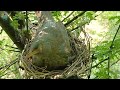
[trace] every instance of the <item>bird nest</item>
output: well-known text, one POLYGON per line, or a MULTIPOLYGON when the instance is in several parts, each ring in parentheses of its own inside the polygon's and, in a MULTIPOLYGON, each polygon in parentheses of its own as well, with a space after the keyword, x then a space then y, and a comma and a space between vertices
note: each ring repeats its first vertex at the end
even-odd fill
POLYGON ((24 78, 29 79, 47 79, 45 78, 54 79, 64 79, 68 78, 72 76, 77 76, 77 78, 86 78, 88 76, 89 72, 90 71, 86 71, 90 66, 90 61, 91 63, 90 56, 90 38, 88 34, 84 31, 82 31, 82 37, 76 38, 69 34, 68 37, 69 35, 70 43, 70 47, 72 48, 73 54, 70 58, 71 58, 71 61, 69 63, 64 69, 60 70, 46 70, 46 68, 44 67, 40 67, 36 66, 32 63, 32 59, 30 58, 26 58, 26 54, 28 51, 31 44, 29 43, 26 45, 22 53, 21 59, 22 65, 24 68, 25 73, 24 74, 24 78))
POLYGON ((66 33, 66 28, 63 24, 62 22, 55 22, 53 18, 49 16, 49 13, 45 12, 43 12, 43 17, 41 16, 39 28, 38 27, 37 31, 31 41, 27 43, 22 53, 21 60, 23 66, 25 71, 25 78, 33 78, 38 79, 51 78, 49 79, 64 78, 62 79, 68 78, 75 75, 78 77, 84 77, 80 75, 86 75, 85 71, 88 66, 89 68, 90 58, 90 39, 87 33, 83 30, 82 31, 82 37, 76 38, 76 37, 71 35, 71 33, 67 32, 66 33), (59 69, 58 68, 59 66, 63 68, 59 69))

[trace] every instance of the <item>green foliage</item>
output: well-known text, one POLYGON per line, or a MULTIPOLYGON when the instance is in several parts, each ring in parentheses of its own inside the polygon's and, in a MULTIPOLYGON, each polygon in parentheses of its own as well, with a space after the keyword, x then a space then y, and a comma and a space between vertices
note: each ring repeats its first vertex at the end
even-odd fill
POLYGON ((89 24, 92 19, 93 21, 95 14, 93 11, 88 11, 87 13, 86 11, 85 18, 84 20, 89 24))
POLYGON ((15 74, 15 79, 22 79, 22 78, 19 68, 19 63, 15 63, 17 64, 14 64, 12 68, 13 72, 14 76, 15 74))
POLYGON ((11 24, 15 29, 19 29, 17 28, 21 25, 17 22, 20 20, 26 21, 25 20, 25 15, 23 13, 19 12, 15 14, 15 17, 14 15, 12 19, 13 21, 12 20, 11 24))
MULTIPOLYGON (((118 40, 117 38, 114 42, 113 48, 111 50, 110 47, 112 41, 105 41, 101 43, 97 46, 94 48, 95 52, 95 58, 96 56, 98 61, 99 59, 99 62, 104 60, 105 59, 109 57, 110 58, 110 62, 111 64, 115 62, 116 62, 116 59, 117 61, 120 57, 120 37, 118 40)), ((108 61, 106 61, 101 64, 103 65, 98 68, 99 71, 98 71, 94 74, 99 77, 97 78, 106 78, 107 76, 107 72, 106 67, 107 69, 107 63, 106 62, 108 61)), ((110 78, 117 77, 117 74, 120 72, 115 72, 111 71, 110 73, 112 77, 110 78)))
POLYGON ((101 68, 100 68, 98 73, 97 71, 95 75, 100 79, 104 78, 108 78, 107 69, 101 68))
POLYGON ((60 20, 59 17, 60 19, 61 15, 60 11, 53 11, 52 14, 54 16, 55 20, 60 20))
POLYGON ((35 14, 35 12, 31 12, 33 11, 29 12, 29 16, 28 14, 29 19, 31 22, 32 23, 38 23, 38 20, 35 14))
POLYGON ((18 21, 19 20, 13 20, 11 23, 11 25, 15 28, 13 29, 18 29, 19 24, 18 21))
POLYGON ((93 59, 93 66, 99 63, 99 62, 103 62, 101 63, 97 66, 98 67, 92 69, 92 78, 95 78, 104 79, 108 78, 108 60, 110 61, 110 70, 109 72, 110 78, 119 78, 120 76, 119 64, 120 54, 120 30, 118 33, 114 41, 114 43, 113 41, 113 37, 115 36, 116 31, 118 28, 120 18, 119 15, 120 17, 120 12, 110 11, 112 12, 105 11, 96 18, 102 26, 107 26, 104 28, 108 28, 108 31, 106 32, 100 33, 102 34, 95 32, 94 33, 90 32, 91 33, 94 35, 98 34, 97 35, 99 36, 98 39, 96 37, 96 43, 93 43, 95 47, 92 47, 91 51, 93 51, 90 53, 94 53, 94 56, 97 57, 93 59), (102 37, 101 41, 99 41, 99 37, 102 37), (111 44, 112 44, 112 41, 113 43, 112 49, 111 47, 110 49, 111 44), (109 56, 109 59, 106 58, 108 58, 109 56), (106 60, 104 59, 108 59, 106 60))
POLYGON ((13 20, 19 19, 20 20, 24 20, 25 19, 25 15, 24 14, 19 12, 20 13, 16 13, 14 17, 13 15, 13 20))
MULTIPOLYGON (((19 52, 14 52, 17 50, 11 47, 16 47, 10 39, 3 30, 2 34, 0 34, 0 67, 3 67, 4 66, 15 59, 16 59, 17 55, 18 57, 19 52)), ((1 69, 0 72, 0 78, 16 78, 15 75, 17 74, 12 73, 17 71, 10 68, 12 67, 5 69, 6 68, 1 69)))

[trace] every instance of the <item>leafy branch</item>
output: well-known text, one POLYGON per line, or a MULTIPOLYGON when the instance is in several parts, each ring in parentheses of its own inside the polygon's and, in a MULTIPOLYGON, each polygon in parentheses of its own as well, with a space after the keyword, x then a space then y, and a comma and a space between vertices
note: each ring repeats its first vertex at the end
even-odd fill
MULTIPOLYGON (((74 31, 75 30, 88 23, 87 21, 77 26, 71 30, 69 31, 74 31)), ((98 15, 97 15, 92 19, 90 21, 94 20, 96 17, 103 13, 103 11, 98 15)))
MULTIPOLYGON (((110 48, 110 53, 112 51, 113 45, 114 42, 117 34, 120 28, 120 24, 113 38, 110 48)), ((108 78, 109 78, 110 66, 110 58, 108 61, 108 78)))
MULTIPOLYGON (((107 57, 107 58, 101 61, 95 65, 91 67, 86 69, 85 71, 91 70, 93 68, 97 67, 104 62, 108 60, 108 74, 109 75, 109 72, 110 67, 111 66, 118 62, 120 60, 118 60, 112 64, 110 66, 110 61, 110 57, 107 57)), ((120 24, 116 32, 114 37, 110 46, 110 49, 107 53, 112 51, 114 40, 115 42, 115 38, 120 28, 120 24)), ((110 77, 108 76, 108 78, 110 77)))

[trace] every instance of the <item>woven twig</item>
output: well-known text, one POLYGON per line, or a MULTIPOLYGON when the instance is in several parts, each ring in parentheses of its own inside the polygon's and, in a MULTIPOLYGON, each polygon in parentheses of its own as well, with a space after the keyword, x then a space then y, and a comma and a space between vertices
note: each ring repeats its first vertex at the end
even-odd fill
POLYGON ((90 38, 88 34, 84 31, 83 34, 84 32, 84 41, 81 37, 81 39, 77 39, 79 38, 74 39, 74 37, 70 37, 71 42, 73 43, 74 41, 75 46, 71 46, 75 48, 73 49, 77 49, 72 51, 76 51, 77 53, 76 57, 73 63, 63 70, 56 71, 56 70, 51 71, 47 71, 45 68, 41 68, 36 66, 32 64, 31 59, 32 58, 26 58, 26 54, 29 50, 29 48, 31 44, 29 43, 26 45, 22 53, 21 60, 22 63, 25 70, 25 78, 34 78, 38 79, 41 78, 43 79, 47 77, 52 78, 56 78, 57 75, 59 79, 60 78, 66 78, 73 75, 82 76, 80 75, 86 74, 82 72, 85 72, 86 68, 90 67, 89 66, 90 60, 90 38))

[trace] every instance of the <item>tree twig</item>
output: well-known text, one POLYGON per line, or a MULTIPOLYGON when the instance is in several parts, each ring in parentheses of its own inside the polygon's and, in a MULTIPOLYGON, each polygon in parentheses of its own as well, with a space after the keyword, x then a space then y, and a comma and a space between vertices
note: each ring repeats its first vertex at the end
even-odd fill
POLYGON ((21 52, 18 50, 19 51, 14 50, 4 49, 0 47, 1 50, 5 50, 17 52, 21 52))
MULTIPOLYGON (((91 67, 86 69, 85 71, 87 71, 91 69, 96 67, 102 63, 108 60, 108 62, 110 58, 109 57, 101 61, 97 64, 91 67)), ((113 43, 117 34, 120 27, 120 24, 115 35, 113 39, 112 43, 110 47, 111 48, 112 48, 113 43)), ((111 65, 111 66, 119 61, 120 60, 117 61, 111 65)), ((110 66, 109 65, 109 67, 110 67, 110 66)), ((109 76, 109 73, 108 74, 109 76)), ((111 50, 111 49, 110 49, 110 50, 111 50)))
MULTIPOLYGON (((73 31, 86 24, 88 23, 86 22, 84 22, 84 23, 77 26, 71 30, 69 31, 73 31)), ((102 13, 104 12, 102 12, 98 15, 97 15, 92 19, 90 20, 93 20, 102 13)))
POLYGON ((96 67, 102 63, 110 59, 109 58, 109 57, 101 61, 97 64, 85 70, 86 71, 90 70, 91 69, 96 67))
POLYGON ((113 44, 115 40, 117 34, 120 28, 120 24, 115 34, 111 44, 110 49, 114 48, 113 47, 113 44))
POLYGON ((82 26, 86 24, 86 22, 82 24, 80 24, 80 25, 76 27, 71 30, 68 31, 71 32, 81 27, 82 29, 82 26))
MULTIPOLYGON (((120 24, 114 36, 110 47, 110 51, 112 51, 113 45, 114 42, 117 34, 120 28, 120 24)), ((110 58, 108 61, 108 78, 109 78, 110 66, 110 58)))
MULTIPOLYGON (((110 59, 109 58, 109 57, 101 61, 97 64, 85 70, 86 71, 87 71, 98 66, 104 62, 110 59)), ((117 60, 117 61, 111 64, 110 66, 111 66, 115 64, 119 61, 120 61, 120 60, 117 60)))
POLYGON ((20 60, 18 58, 14 60, 10 62, 10 63, 0 67, 0 70, 7 67, 8 68, 20 60))
POLYGON ((120 61, 120 59, 115 62, 110 65, 112 66, 120 61))
POLYGON ((71 23, 79 17, 83 15, 86 11, 82 11, 82 12, 69 21, 65 24, 64 24, 66 28, 69 24, 70 26, 70 22, 71 23))
POLYGON ((17 49, 19 48, 8 45, 4 45, 11 48, 17 49))
POLYGON ((74 12, 73 10, 69 15, 62 20, 63 23, 67 18, 69 18, 74 12))

